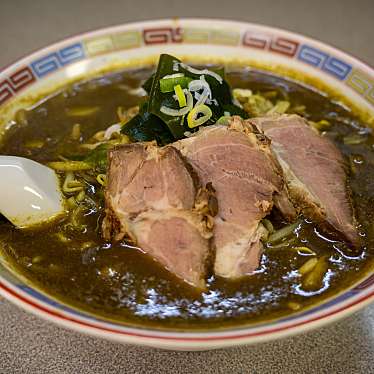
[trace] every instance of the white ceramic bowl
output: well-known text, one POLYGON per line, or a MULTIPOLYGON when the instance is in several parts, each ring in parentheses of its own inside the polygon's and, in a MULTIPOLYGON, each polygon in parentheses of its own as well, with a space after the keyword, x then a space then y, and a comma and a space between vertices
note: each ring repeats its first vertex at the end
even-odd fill
MULTIPOLYGON (((189 60, 203 62, 220 61, 280 71, 284 74, 302 80, 320 80, 328 90, 341 93, 341 99, 360 109, 364 115, 374 117, 374 70, 355 58, 323 43, 286 31, 253 24, 219 20, 199 19, 173 19, 127 24, 82 34, 62 41, 34 53, 11 65, 0 73, 0 129, 4 130, 8 121, 24 97, 49 90, 57 85, 105 70, 154 62, 160 53, 168 52, 189 60)), ((349 289, 311 309, 269 322, 243 328, 238 327, 223 331, 193 332, 162 332, 147 328, 132 328, 106 321, 69 307, 40 292, 11 271, 3 259, 0 268, 0 291, 1 295, 32 313, 65 327, 85 333, 125 343, 132 343, 177 350, 201 350, 260 342, 309 330, 341 318, 369 304, 374 298, 374 275, 369 276, 353 288, 349 289)))

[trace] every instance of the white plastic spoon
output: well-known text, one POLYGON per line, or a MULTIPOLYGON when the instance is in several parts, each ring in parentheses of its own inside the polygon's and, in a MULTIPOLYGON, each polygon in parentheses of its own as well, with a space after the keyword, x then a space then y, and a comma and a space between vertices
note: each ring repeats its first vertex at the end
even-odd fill
POLYGON ((63 201, 57 176, 53 170, 43 165, 31 160, 22 157, 6 156, 0 156, 0 213, 16 226, 22 228, 48 221, 64 212, 63 201))

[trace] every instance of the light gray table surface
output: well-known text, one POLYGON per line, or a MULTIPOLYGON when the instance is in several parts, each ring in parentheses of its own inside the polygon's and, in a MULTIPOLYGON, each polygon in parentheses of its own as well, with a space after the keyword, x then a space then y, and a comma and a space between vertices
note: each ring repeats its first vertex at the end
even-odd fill
MULTIPOLYGON (((62 329, 24 312, 0 297, 0 373, 231 373, 374 373, 374 305, 330 326, 294 337, 258 345, 206 352, 169 352, 132 346, 124 346, 62 329)), ((128 0, 118 1, 102 0, 78 1, 0 0, 0 68, 37 49, 70 35, 97 28, 131 21, 178 16, 198 16, 234 19, 271 25, 302 33, 332 44, 357 56, 370 64, 374 63, 374 0, 361 1, 317 0, 303 1, 235 0, 185 0, 181 1, 165 0, 128 0)))

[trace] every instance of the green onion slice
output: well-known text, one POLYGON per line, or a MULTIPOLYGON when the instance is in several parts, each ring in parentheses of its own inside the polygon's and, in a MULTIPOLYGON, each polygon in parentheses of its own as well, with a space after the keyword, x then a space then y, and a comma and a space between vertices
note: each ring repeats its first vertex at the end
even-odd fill
POLYGON ((206 105, 205 104, 201 104, 194 107, 188 114, 187 119, 188 127, 190 128, 194 128, 199 126, 203 124, 207 121, 212 117, 212 112, 210 108, 206 105))
POLYGON ((174 89, 179 105, 180 108, 185 107, 187 104, 186 97, 180 84, 179 84, 175 86, 174 89))
POLYGON ((181 76, 177 75, 179 76, 172 76, 165 78, 164 78, 159 81, 160 85, 160 89, 162 93, 164 93, 173 92, 175 86, 180 85, 182 89, 183 88, 188 88, 188 84, 194 79, 188 78, 190 77, 181 76))

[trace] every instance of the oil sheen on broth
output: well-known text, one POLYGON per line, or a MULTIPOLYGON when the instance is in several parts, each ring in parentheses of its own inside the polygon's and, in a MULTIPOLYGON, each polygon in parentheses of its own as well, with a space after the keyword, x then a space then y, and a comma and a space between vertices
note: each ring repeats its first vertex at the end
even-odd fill
MULTIPOLYGON (((226 76, 232 88, 250 88, 252 91, 289 100, 294 107, 305 106, 304 116, 311 121, 329 120, 330 125, 323 135, 330 138, 347 158, 350 169, 350 186, 364 244, 360 251, 352 252, 341 242, 326 238, 314 223, 303 219, 292 240, 292 247, 306 246, 328 260, 328 270, 319 289, 311 291, 303 290, 296 270, 311 257, 294 252, 286 245, 265 249, 260 269, 253 275, 238 281, 226 281, 213 276, 209 278, 207 292, 199 293, 175 278, 149 257, 137 249, 125 243, 110 244, 102 240, 99 228, 103 213, 103 191, 94 184, 87 184, 88 195, 96 204, 85 213, 85 226, 81 232, 70 232, 67 237, 59 234, 65 222, 59 222, 35 229, 20 231, 0 217, 0 245, 13 266, 38 287, 64 302, 92 313, 127 324, 165 328, 180 328, 199 329, 249 324, 282 316, 318 303, 354 283, 373 267, 374 231, 374 213, 371 208, 374 204, 374 143, 370 130, 346 109, 316 91, 287 80, 260 71, 233 69, 226 76)), ((61 155, 68 157, 75 154, 77 145, 71 140, 71 130, 74 123, 79 123, 83 142, 95 133, 118 121, 116 112, 119 106, 128 108, 138 104, 141 99, 137 89, 150 73, 150 69, 118 72, 75 84, 50 96, 28 110, 18 112, 0 147, 0 153, 27 157, 43 163, 56 160, 61 155), (87 111, 84 115, 70 115, 77 107, 87 111)), ((270 218, 277 229, 285 224, 275 211, 270 218)))

